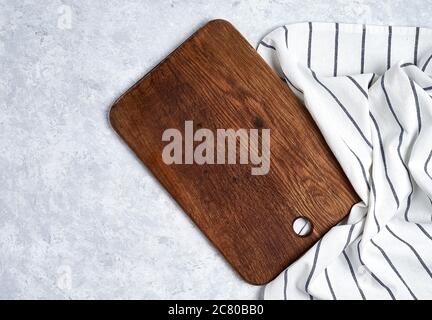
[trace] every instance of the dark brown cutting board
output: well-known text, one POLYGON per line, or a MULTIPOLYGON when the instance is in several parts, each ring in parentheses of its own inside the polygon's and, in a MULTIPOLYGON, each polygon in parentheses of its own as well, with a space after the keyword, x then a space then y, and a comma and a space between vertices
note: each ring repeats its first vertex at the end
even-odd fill
POLYGON ((309 248, 333 226, 345 216, 358 198, 308 112, 301 103, 233 26, 224 20, 215 20, 206 24, 115 102, 110 113, 110 120, 114 128, 186 212, 245 280, 253 284, 266 284, 309 248), (183 133, 186 119, 194 121, 194 129, 203 128, 215 129, 266 128, 271 129, 271 166, 268 175, 252 175, 250 170, 253 165, 235 164, 216 165, 178 164, 167 165, 162 160, 162 151, 168 142, 161 141, 164 129, 177 128, 183 133), (300 216, 307 217, 312 222, 313 230, 307 237, 301 237, 295 234, 292 227, 293 221, 300 216))

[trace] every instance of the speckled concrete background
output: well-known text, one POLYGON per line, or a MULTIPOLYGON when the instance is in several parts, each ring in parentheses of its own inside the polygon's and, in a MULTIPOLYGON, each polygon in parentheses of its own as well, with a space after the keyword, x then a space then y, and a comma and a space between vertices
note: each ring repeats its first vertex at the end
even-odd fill
POLYGON ((213 17, 229 19, 254 45, 268 32, 281 24, 308 20, 431 26, 432 1, 334 1, 291 1, 200 1, 196 0, 178 1, 116 1, 112 0, 68 1, 0 0, 0 299, 35 298, 53 299, 122 298, 154 299, 171 298, 202 298, 255 299, 260 297, 263 289, 246 284, 237 276, 185 215, 168 196, 109 126, 107 115, 111 104, 118 96, 201 25, 213 17))

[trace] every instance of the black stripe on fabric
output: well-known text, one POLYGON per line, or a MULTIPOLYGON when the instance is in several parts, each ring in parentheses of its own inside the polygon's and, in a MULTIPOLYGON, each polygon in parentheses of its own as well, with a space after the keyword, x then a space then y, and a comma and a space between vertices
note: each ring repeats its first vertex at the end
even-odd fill
POLYGON ((399 206, 399 200, 396 193, 393 185, 390 179, 388 172, 387 164, 384 149, 382 138, 378 124, 371 112, 369 114, 376 129, 379 141, 380 148, 385 172, 386 179, 389 185, 396 203, 398 208, 399 206))
MULTIPOLYGON (((367 269, 369 273, 373 278, 376 281, 387 291, 392 299, 393 300, 395 300, 395 297, 390 288, 385 285, 373 272, 368 269, 367 269)), ((366 268, 367 268, 361 257, 360 250, 360 246, 361 240, 360 240, 357 245, 358 255, 359 260, 361 264, 362 265, 366 268)))
POLYGON ((353 226, 352 224, 349 230, 347 240, 345 245, 344 248, 345 249, 347 248, 351 240, 352 234, 355 227, 354 223, 353 226))
POLYGON ((357 279, 354 272, 353 267, 349 259, 349 258, 345 252, 344 250, 343 252, 342 252, 346 260, 350 270, 350 272, 357 288, 363 300, 366 300, 365 296, 361 288, 360 287, 357 279))
POLYGON ((381 85, 385 95, 388 107, 390 108, 391 112, 399 126, 400 129, 399 142, 397 150, 399 158, 405 169, 409 179, 411 188, 411 191, 407 199, 407 208, 406 208, 404 216, 406 221, 408 222, 408 214, 410 207, 411 203, 411 199, 413 192, 414 187, 409 169, 402 157, 401 150, 403 139, 404 131, 405 131, 396 114, 391 103, 389 96, 385 88, 384 75, 382 77, 381 85))
POLYGON ((414 189, 413 190, 413 185, 411 177, 409 173, 409 177, 411 189, 409 196, 407 198, 407 206, 405 210, 404 217, 407 222, 409 222, 408 215, 411 205, 411 201, 414 189))
POLYGON ((370 88, 372 86, 374 78, 375 78, 375 74, 373 73, 371 78, 368 84, 368 88, 370 88))
POLYGON ((319 252, 322 241, 322 237, 318 242, 317 245, 314 258, 312 267, 309 275, 305 284, 305 292, 309 294, 310 300, 313 300, 313 296, 309 293, 309 285, 315 270, 317 262, 319 252))
POLYGON ((392 300, 396 300, 396 299, 393 293, 390 288, 383 283, 374 273, 370 272, 371 275, 374 279, 375 280, 383 287, 386 289, 392 300))
POLYGON ((424 227, 417 223, 416 224, 416 225, 425 235, 427 237, 431 240, 432 240, 432 236, 424 229, 424 227))
POLYGON ((390 226, 386 226, 386 229, 397 239, 409 247, 409 248, 414 254, 422 266, 426 271, 431 278, 432 278, 432 273, 427 266, 421 257, 412 245, 395 234, 389 227, 390 226))
POLYGON ((421 88, 426 91, 427 91, 432 89, 432 86, 427 86, 429 87, 421 88))
POLYGON ((358 125, 351 115, 345 107, 334 94, 333 92, 318 79, 315 72, 313 71, 312 70, 312 74, 315 80, 329 93, 339 106, 349 119, 361 136, 368 146, 372 149, 372 145, 370 142, 363 133, 358 125))
POLYGON ((328 286, 333 299, 333 300, 337 300, 337 299, 332 286, 330 280, 328 273, 327 267, 325 270, 325 275, 328 286))
POLYGON ((259 41, 261 42, 259 44, 263 45, 265 47, 269 48, 273 50, 275 50, 277 49, 273 46, 268 44, 263 41, 259 41))
POLYGON ((365 297, 359 285, 356 277, 351 263, 349 259, 349 258, 345 252, 345 250, 348 246, 351 240, 352 234, 355 227, 354 223, 350 228, 348 234, 347 240, 345 244, 343 254, 349 266, 351 274, 353 278, 361 296, 362 296, 363 300, 365 300, 365 297))
POLYGON ((369 191, 371 190, 371 188, 368 180, 367 177, 366 171, 364 166, 360 159, 357 155, 348 145, 344 140, 344 142, 345 144, 350 151, 355 157, 360 166, 365 183, 369 191))
MULTIPOLYGON (((428 171, 428 166, 430 161, 432 157, 432 150, 429 154, 429 155, 426 161, 424 166, 424 170, 428 177, 432 180, 432 176, 428 171)), ((432 199, 431 202, 432 204, 432 199)))
POLYGON ((286 269, 284 273, 284 300, 287 300, 287 291, 288 275, 288 269, 286 269))
POLYGON ((413 299, 417 300, 417 298, 405 281, 400 274, 392 262, 383 249, 379 246, 371 239, 371 243, 379 250, 390 266, 395 273, 404 285, 409 292, 413 299))
POLYGON ((423 73, 425 71, 427 66, 428 66, 429 63, 432 58, 432 53, 426 61, 422 68, 423 73))
POLYGON ((409 175, 409 171, 403 159, 402 158, 401 152, 401 148, 403 141, 404 128, 403 127, 400 121, 395 112, 391 102, 389 96, 385 87, 385 75, 383 75, 381 81, 381 86, 383 90, 386 100, 388 106, 392 114, 400 129, 399 140, 398 147, 397 149, 399 158, 401 162, 404 166, 406 170, 408 175, 409 175))
POLYGON ((368 99, 368 94, 366 92, 360 85, 353 77, 348 75, 347 78, 351 80, 364 96, 368 99))
POLYGON ((312 41, 312 22, 309 22, 309 30, 308 47, 308 51, 307 64, 308 68, 311 68, 311 59, 312 41))
POLYGON ((374 199, 374 205, 373 214, 374 220, 376 224, 377 228, 377 232, 381 231, 380 230, 380 226, 378 222, 378 220, 376 214, 376 202, 377 204, 376 198, 377 192, 376 194, 376 189, 375 184, 372 177, 371 182, 371 186, 372 192, 374 199))
POLYGON ((286 26, 284 25, 283 27, 285 31, 285 40, 286 48, 288 48, 288 30, 286 26))
POLYGON ((417 114, 418 128, 418 133, 420 134, 422 126, 422 122, 420 108, 418 96, 417 91, 416 91, 414 82, 410 78, 410 83, 411 87, 414 97, 416 109, 417 114))
MULTIPOLYGON (((281 78, 282 80, 287 82, 291 87, 300 93, 303 94, 303 91, 293 84, 291 80, 285 75, 287 74, 283 73, 284 77, 285 78, 281 78)), ((285 40, 286 46, 288 49, 288 30, 286 26, 282 26, 285 30, 285 40)), ((271 49, 276 50, 276 48, 275 47, 265 43, 266 42, 262 41, 259 43, 266 47, 271 49)))
MULTIPOLYGON (((432 207, 432 200, 428 195, 428 198, 430 202, 430 203, 432 207)), ((431 216, 431 222, 432 220, 432 214, 431 216)))
POLYGON ((334 70, 333 74, 336 78, 337 75, 338 63, 338 52, 339 34, 339 23, 335 23, 335 41, 334 58, 334 70))
POLYGON ((366 27, 367 26, 363 25, 362 35, 361 50, 361 60, 360 73, 363 74, 364 72, 365 53, 366 35, 366 27))
POLYGON ((303 94, 303 91, 293 84, 291 80, 290 82, 290 80, 284 73, 284 78, 281 79, 284 80, 292 87, 300 93, 303 94))
POLYGON ((307 221, 305 221, 303 225, 298 232, 298 234, 302 234, 303 229, 307 226, 309 222, 307 221))
POLYGON ((402 132, 404 130, 402 125, 397 117, 391 102, 389 96, 385 87, 385 74, 384 74, 381 79, 381 86, 383 90, 386 100, 388 106, 393 116, 402 132))
MULTIPOLYGON (((402 157, 401 152, 401 148, 403 141, 404 129, 401 124, 395 112, 391 103, 387 92, 385 88, 384 75, 383 75, 381 83, 386 99, 388 105, 394 117, 400 128, 399 142, 397 150, 399 158, 405 169, 407 173, 410 183, 411 190, 409 195, 407 198, 407 206, 404 215, 404 217, 407 222, 409 221, 408 216, 409 211, 411 206, 411 201, 414 189, 411 175, 409 170, 405 162, 402 157)), ((417 94, 414 87, 414 83, 410 79, 410 83, 414 94, 419 122, 419 128, 421 128, 421 124, 420 113, 417 94)))
POLYGON ((391 65, 391 60, 392 42, 392 26, 389 26, 388 29, 388 38, 387 55, 387 69, 390 69, 391 65))
POLYGON ((414 56, 413 61, 415 65, 417 65, 418 55, 418 48, 419 38, 420 28, 418 27, 416 27, 415 43, 414 52, 414 56))
POLYGON ((415 64, 408 62, 409 63, 404 63, 399 66, 402 68, 410 66, 417 66, 415 64))

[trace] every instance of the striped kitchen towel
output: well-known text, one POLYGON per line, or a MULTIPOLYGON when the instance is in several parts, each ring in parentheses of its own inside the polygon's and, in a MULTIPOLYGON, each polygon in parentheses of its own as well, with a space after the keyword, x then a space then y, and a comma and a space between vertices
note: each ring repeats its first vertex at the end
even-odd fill
POLYGON ((297 261, 290 266, 266 287, 264 297, 270 299, 432 299, 432 97, 432 29, 417 27, 376 26, 335 23, 308 23, 289 24, 278 28, 265 37, 260 43, 258 51, 305 104, 362 201, 354 206, 346 220, 334 227, 297 261))

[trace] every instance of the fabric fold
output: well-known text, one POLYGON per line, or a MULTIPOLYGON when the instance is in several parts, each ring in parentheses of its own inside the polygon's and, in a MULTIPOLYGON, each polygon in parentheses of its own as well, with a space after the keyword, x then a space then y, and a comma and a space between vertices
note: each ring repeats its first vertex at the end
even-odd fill
POLYGON ((266 287, 265 299, 421 299, 432 298, 432 199, 432 77, 432 29, 415 27, 379 26, 308 22, 283 26, 274 30, 261 41, 257 50, 261 55, 304 103, 362 201, 353 207, 347 218, 332 229, 308 251, 266 287))

